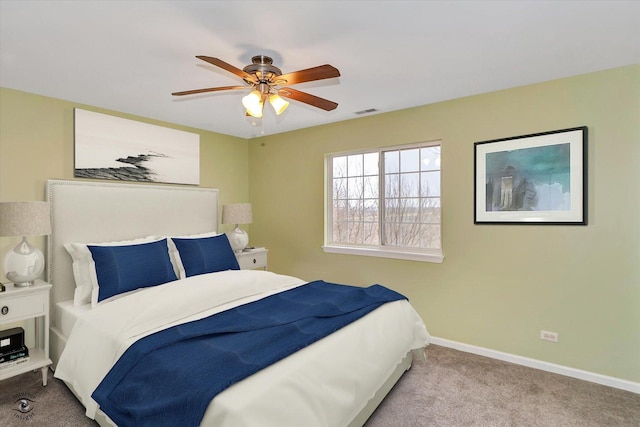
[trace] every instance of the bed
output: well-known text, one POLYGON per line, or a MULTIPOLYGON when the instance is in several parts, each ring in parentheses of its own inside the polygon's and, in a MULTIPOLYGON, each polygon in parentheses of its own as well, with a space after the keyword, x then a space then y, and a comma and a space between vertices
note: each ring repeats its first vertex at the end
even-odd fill
MULTIPOLYGON (((192 187, 48 180, 47 197, 51 207, 53 232, 48 241, 47 278, 52 284, 51 356, 56 377, 62 379, 86 409, 86 414, 103 426, 117 425, 94 399, 103 385, 136 347, 160 335, 268 301, 294 294, 293 301, 317 282, 260 270, 239 270, 220 267, 200 273, 175 244, 188 248, 196 241, 224 245, 224 235, 217 235, 218 190, 192 187), (130 290, 125 287, 112 294, 107 287, 95 287, 105 275, 100 250, 113 257, 131 246, 153 248, 166 244, 176 280, 158 279, 161 283, 130 290), (84 273, 77 259, 70 256, 74 248, 91 248, 94 258, 93 289, 79 284, 84 273)), ((421 319, 406 299, 399 298, 379 305, 335 331, 322 337, 221 389, 206 405, 197 426, 253 426, 257 425, 292 426, 356 426, 364 423, 416 357, 423 358, 429 335, 421 319)), ((157 374, 157 378, 170 378, 167 383, 174 384, 172 377, 165 372, 157 374)), ((280 351, 280 346, 259 353, 274 355, 280 351)), ((145 358, 137 366, 152 366, 145 358)), ((317 286, 334 286, 323 282, 317 286)))

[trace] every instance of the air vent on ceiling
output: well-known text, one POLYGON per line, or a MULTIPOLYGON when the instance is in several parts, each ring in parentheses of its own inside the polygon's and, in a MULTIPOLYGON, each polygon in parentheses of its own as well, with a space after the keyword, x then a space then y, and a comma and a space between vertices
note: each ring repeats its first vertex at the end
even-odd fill
POLYGON ((358 115, 367 114, 375 112, 379 111, 378 110, 374 108, 369 108, 371 109, 367 109, 355 112, 354 114, 358 115))

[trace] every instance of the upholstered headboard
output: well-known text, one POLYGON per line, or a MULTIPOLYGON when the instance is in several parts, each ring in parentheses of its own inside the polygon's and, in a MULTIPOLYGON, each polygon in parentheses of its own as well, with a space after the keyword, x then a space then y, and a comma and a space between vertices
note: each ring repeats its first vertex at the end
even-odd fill
POLYGON ((218 190, 207 188, 79 181, 49 180, 47 184, 47 199, 50 203, 52 227, 52 235, 48 237, 47 264, 47 279, 52 285, 52 304, 73 299, 75 286, 71 259, 63 245, 67 243, 94 243, 124 240, 148 236, 172 236, 207 232, 218 230, 218 190))

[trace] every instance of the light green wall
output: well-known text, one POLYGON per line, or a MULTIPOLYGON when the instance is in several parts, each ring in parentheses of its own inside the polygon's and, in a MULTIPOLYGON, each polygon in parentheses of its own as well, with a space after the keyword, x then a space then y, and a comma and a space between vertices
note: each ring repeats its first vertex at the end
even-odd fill
MULTIPOLYGON (((47 179, 73 179, 74 161, 74 142, 73 109, 79 108, 200 134, 200 186, 220 189, 220 204, 248 201, 248 140, 186 127, 65 101, 31 94, 0 87, 0 201, 14 201, 45 200, 45 184, 47 179)), ((0 238, 0 257, 19 242, 19 238, 0 238)), ((28 239, 44 251, 47 242, 43 236, 28 239)), ((230 227, 223 225, 220 231, 225 231, 230 227)), ((0 265, 1 281, 5 279, 0 265)))
POLYGON ((640 66, 632 66, 517 88, 250 140, 250 194, 254 215, 250 242, 269 247, 269 269, 311 280, 317 279, 359 285, 382 283, 407 295, 435 336, 637 382, 640 373, 640 66), (444 264, 438 264, 323 253, 324 154, 331 152, 442 139, 442 179, 444 264), (588 226, 473 225, 473 142, 588 125, 588 226), (559 343, 543 342, 538 336, 541 329, 559 332, 559 343))

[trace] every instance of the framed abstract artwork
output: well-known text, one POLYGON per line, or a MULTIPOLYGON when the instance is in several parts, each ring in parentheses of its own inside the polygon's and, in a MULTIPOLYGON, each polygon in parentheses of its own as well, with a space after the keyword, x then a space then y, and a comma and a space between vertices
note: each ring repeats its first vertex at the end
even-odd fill
POLYGON ((587 126, 573 128, 479 142, 474 143, 474 224, 537 224, 560 225, 587 225, 587 126))
POLYGON ((199 134, 192 133, 80 109, 76 108, 74 112, 75 154, 74 177, 85 178, 199 185, 199 158, 200 138, 199 134))

